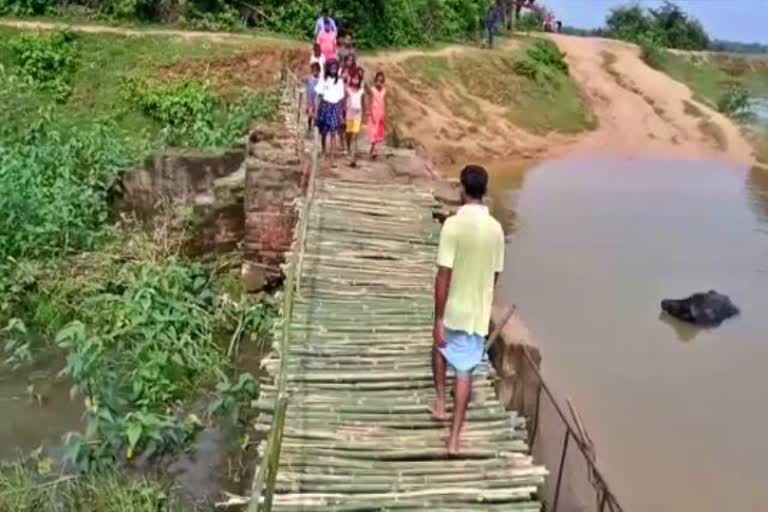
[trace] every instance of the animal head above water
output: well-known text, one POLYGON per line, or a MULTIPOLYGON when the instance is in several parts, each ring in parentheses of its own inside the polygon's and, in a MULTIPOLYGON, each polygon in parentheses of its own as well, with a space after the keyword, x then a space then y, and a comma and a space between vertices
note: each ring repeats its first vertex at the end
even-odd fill
POLYGON ((684 299, 665 299, 661 301, 661 309, 670 316, 682 321, 705 327, 718 327, 724 320, 739 314, 739 310, 732 302, 729 297, 712 290, 705 293, 696 293, 684 299))

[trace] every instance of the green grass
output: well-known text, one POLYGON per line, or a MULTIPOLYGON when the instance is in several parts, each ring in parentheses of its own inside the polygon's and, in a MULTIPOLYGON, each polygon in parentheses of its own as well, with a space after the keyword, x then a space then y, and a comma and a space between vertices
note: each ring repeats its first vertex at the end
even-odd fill
MULTIPOLYGON (((236 45, 200 39, 186 39, 164 36, 126 36, 111 34, 95 34, 77 33, 78 62, 71 95, 66 103, 60 107, 72 121, 74 125, 89 124, 96 117, 108 115, 116 120, 119 126, 135 133, 147 129, 154 134, 159 128, 146 119, 140 112, 127 108, 125 97, 126 89, 125 84, 127 77, 146 78, 162 72, 163 68, 181 64, 192 65, 197 61, 224 58, 259 47, 260 43, 255 38, 253 42, 243 41, 236 45)), ((11 48, 5 42, 26 31, 0 26, 0 64, 13 73, 16 68, 11 48)), ((49 102, 48 94, 40 92, 34 100, 39 103, 49 102)), ((16 105, 20 109, 31 107, 29 103, 16 105)))
POLYGON ((182 507, 172 499, 169 489, 163 484, 140 479, 129 480, 111 473, 89 476, 63 476, 40 471, 46 463, 41 460, 37 468, 19 464, 0 466, 0 510, 12 512, 182 512, 182 507))
POLYGON ((514 124, 535 133, 544 133, 552 131, 571 133, 594 129, 595 121, 575 84, 565 75, 551 73, 545 79, 538 81, 516 74, 514 65, 519 56, 519 50, 514 52, 503 51, 489 52, 473 52, 456 62, 456 74, 468 91, 488 101, 505 109, 509 120, 514 124))
MULTIPOLYGON (((695 99, 715 109, 723 96, 736 85, 743 87, 751 95, 768 97, 768 59, 719 55, 680 55, 666 51, 662 52, 660 70, 691 88, 695 99)), ((709 120, 700 109, 690 102, 684 102, 684 111, 691 116, 700 118, 699 129, 719 147, 724 148, 726 144, 722 130, 709 120)), ((757 130, 745 129, 746 136, 753 146, 755 159, 762 164, 768 163, 768 132, 757 130)))
POLYGON ((408 75, 416 75, 428 82, 432 85, 436 85, 445 80, 451 77, 451 67, 448 57, 442 57, 422 56, 408 59, 402 66, 408 75))
POLYGON ((416 57, 406 60, 403 65, 407 85, 413 94, 422 95, 425 87, 430 88, 439 87, 444 101, 453 114, 472 123, 482 122, 482 112, 479 108, 478 100, 484 100, 502 109, 509 122, 534 133, 545 133, 553 131, 571 133, 594 129, 595 120, 576 86, 565 73, 543 64, 532 63, 529 67, 531 76, 524 76, 516 71, 516 62, 526 58, 526 53, 534 44, 529 39, 517 49, 470 50, 447 57, 416 57))
POLYGON ((690 87, 694 94, 695 98, 715 108, 719 99, 724 92, 727 85, 735 82, 744 86, 751 95, 768 95, 768 60, 737 58, 739 57, 687 55, 674 54, 670 52, 664 52, 661 61, 660 70, 690 87))

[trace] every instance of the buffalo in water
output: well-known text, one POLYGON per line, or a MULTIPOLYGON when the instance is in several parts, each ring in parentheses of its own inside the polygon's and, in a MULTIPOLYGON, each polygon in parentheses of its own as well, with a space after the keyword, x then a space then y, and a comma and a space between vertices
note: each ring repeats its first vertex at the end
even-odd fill
POLYGON ((729 297, 712 290, 705 293, 696 293, 687 298, 681 299, 665 299, 661 301, 661 309, 669 315, 679 320, 703 327, 717 327, 726 319, 739 314, 739 310, 732 302, 729 297))

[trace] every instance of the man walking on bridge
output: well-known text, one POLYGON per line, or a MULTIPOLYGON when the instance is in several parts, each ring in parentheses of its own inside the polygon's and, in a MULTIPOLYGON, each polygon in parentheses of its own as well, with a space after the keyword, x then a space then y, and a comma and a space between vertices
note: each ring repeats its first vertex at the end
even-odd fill
POLYGON ((490 214, 483 201, 487 188, 488 174, 481 166, 469 165, 462 170, 460 179, 462 190, 462 206, 455 215, 447 219, 441 231, 437 260, 438 268, 435 280, 434 299, 435 303, 433 369, 436 398, 432 413, 436 420, 447 420, 445 395, 446 365, 450 364, 455 372, 454 402, 452 425, 447 447, 450 455, 458 454, 460 450, 459 439, 472 389, 472 372, 481 362, 484 355, 484 338, 488 333, 495 285, 504 263, 504 236, 501 226, 490 214))

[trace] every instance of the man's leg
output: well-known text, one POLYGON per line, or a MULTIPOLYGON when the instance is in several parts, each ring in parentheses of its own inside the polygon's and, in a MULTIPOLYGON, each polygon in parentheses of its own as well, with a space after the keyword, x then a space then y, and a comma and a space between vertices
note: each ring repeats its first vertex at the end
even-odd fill
POLYGON ((447 443, 448 453, 454 455, 460 453, 460 437, 472 389, 472 379, 471 374, 463 372, 457 372, 454 389, 454 398, 453 419, 450 436, 447 443))
POLYGON ((446 401, 445 397, 446 393, 445 389, 446 375, 446 360, 442 353, 434 347, 432 360, 433 372, 433 378, 436 396, 434 405, 432 411, 432 415, 435 420, 447 420, 446 406, 445 408, 446 401))

